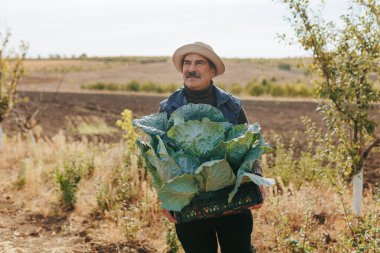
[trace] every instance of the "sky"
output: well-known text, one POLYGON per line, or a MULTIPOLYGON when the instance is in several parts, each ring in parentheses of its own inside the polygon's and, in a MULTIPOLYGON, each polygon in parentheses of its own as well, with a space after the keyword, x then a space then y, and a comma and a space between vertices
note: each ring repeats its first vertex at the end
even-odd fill
MULTIPOLYGON (((0 32, 4 34, 8 28, 12 34, 12 45, 16 45, 22 40, 29 44, 28 57, 35 57, 39 56, 44 57, 54 54, 64 55, 69 57, 85 53, 89 56, 170 56, 180 46, 198 41, 209 44, 222 57, 235 58, 274 58, 308 56, 298 45, 291 45, 277 38, 278 33, 291 35, 292 31, 290 25, 285 19, 287 12, 285 6, 277 0, 194 0, 190 1, 174 0, 0 0, 0 32)), ((347 1, 341 0, 326 0, 325 14, 327 18, 335 19, 344 13, 344 9, 347 5, 347 1)))

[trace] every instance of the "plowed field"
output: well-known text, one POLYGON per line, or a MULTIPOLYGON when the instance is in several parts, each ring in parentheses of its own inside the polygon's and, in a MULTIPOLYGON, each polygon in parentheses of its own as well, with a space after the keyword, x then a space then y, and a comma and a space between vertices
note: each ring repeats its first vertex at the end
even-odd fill
MULTIPOLYGON (((73 128, 83 122, 94 125, 102 123, 114 127, 116 120, 120 118, 120 113, 125 109, 133 110, 134 118, 158 112, 158 103, 166 97, 162 95, 155 95, 123 93, 124 94, 94 92, 90 93, 74 92, 70 93, 36 92, 20 92, 20 96, 29 97, 29 103, 20 103, 5 124, 6 130, 13 133, 20 131, 16 124, 17 120, 22 121, 40 108, 36 118, 42 129, 42 137, 52 137, 61 130, 70 133, 75 138, 81 138, 80 134, 68 131, 69 127, 73 128)), ((265 138, 270 142, 277 135, 282 136, 285 142, 295 137, 298 151, 301 151, 305 141, 304 127, 301 121, 301 116, 307 116, 316 122, 317 127, 324 127, 321 117, 316 110, 317 102, 309 99, 293 99, 252 98, 243 100, 243 105, 250 122, 260 122, 265 138)), ((366 165, 365 176, 367 182, 380 183, 380 150, 373 150, 366 165)), ((108 141, 118 141, 122 134, 119 130, 110 134, 90 135, 89 138, 99 138, 108 141)), ((380 122, 380 113, 378 105, 371 115, 376 122, 380 122)))

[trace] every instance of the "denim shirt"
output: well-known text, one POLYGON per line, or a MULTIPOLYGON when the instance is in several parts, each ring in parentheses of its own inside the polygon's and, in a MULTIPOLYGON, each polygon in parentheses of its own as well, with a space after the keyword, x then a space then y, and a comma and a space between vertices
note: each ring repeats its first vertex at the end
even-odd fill
MULTIPOLYGON (((215 93, 217 105, 217 109, 221 111, 226 119, 228 119, 231 124, 237 125, 240 112, 242 108, 240 99, 230 94, 219 88, 215 84, 210 84, 215 86, 215 93)), ((182 106, 188 104, 185 96, 184 87, 176 91, 172 94, 166 99, 160 102, 160 112, 167 112, 168 116, 169 117, 173 111, 182 106)))

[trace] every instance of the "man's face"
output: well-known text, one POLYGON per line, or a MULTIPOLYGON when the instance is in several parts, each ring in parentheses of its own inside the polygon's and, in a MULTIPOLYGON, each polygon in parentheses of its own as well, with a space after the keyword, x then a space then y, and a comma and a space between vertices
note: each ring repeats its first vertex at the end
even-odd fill
POLYGON ((182 70, 183 75, 184 83, 189 89, 196 90, 201 90, 207 87, 211 83, 211 79, 215 76, 215 71, 209 66, 208 59, 201 55, 193 53, 185 55, 182 70))

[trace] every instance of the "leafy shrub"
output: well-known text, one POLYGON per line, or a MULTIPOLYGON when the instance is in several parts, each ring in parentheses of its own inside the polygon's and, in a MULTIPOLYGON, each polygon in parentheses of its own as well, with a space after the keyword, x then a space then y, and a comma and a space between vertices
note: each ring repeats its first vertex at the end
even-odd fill
POLYGON ((151 92, 159 92, 160 94, 161 90, 155 83, 151 82, 147 82, 145 83, 144 83, 141 89, 142 91, 151 92))
POLYGON ((238 83, 233 83, 230 88, 231 93, 236 95, 240 95, 243 91, 243 87, 238 83))
POLYGON ((278 97, 287 96, 287 93, 283 86, 284 85, 270 85, 268 88, 268 94, 273 95, 271 96, 278 97))
POLYGON ((280 63, 278 66, 279 69, 289 71, 291 70, 291 65, 287 63, 280 63))
POLYGON ((277 79, 274 75, 270 80, 270 82, 276 82, 277 80, 277 79))
POLYGON ((125 90, 130 91, 136 91, 136 92, 141 90, 141 85, 138 81, 134 80, 130 81, 130 82, 126 84, 125 89, 125 90))
POLYGON ((122 165, 115 168, 108 178, 102 183, 96 195, 97 202, 98 206, 102 212, 114 210, 120 208, 128 208, 131 202, 136 198, 138 194, 138 190, 133 183, 131 184, 133 177, 128 171, 129 168, 125 165, 122 165))
POLYGON ((375 203, 375 208, 367 211, 367 213, 361 216, 354 214, 351 209, 347 207, 344 201, 343 192, 346 190, 344 185, 343 185, 337 187, 337 191, 339 196, 339 202, 343 208, 344 214, 344 219, 346 223, 348 230, 344 233, 339 236, 338 250, 342 252, 378 252, 380 249, 380 226, 378 226, 378 222, 380 217, 380 190, 379 186, 375 188, 372 193, 373 197, 372 201, 376 202, 375 203))
POLYGON ((77 197, 76 195, 79 182, 84 177, 91 177, 95 168, 94 164, 93 157, 88 158, 86 159, 81 153, 72 155, 68 161, 63 162, 62 168, 55 170, 55 179, 59 186, 60 194, 60 202, 66 211, 70 211, 74 210, 77 197))
POLYGON ((250 95, 253 96, 260 96, 265 94, 266 92, 266 90, 264 86, 260 84, 255 81, 250 81, 245 87, 246 92, 250 95))
POLYGON ((173 92, 180 88, 180 85, 176 83, 169 83, 171 84, 167 84, 165 90, 171 92, 173 92))
POLYGON ((133 116, 132 111, 128 109, 126 109, 121 113, 121 117, 122 116, 120 120, 117 120, 116 125, 121 128, 125 131, 125 133, 122 137, 126 140, 128 148, 130 149, 134 149, 135 145, 135 141, 138 136, 135 132, 135 131, 132 124, 133 116))
POLYGON ((304 83, 292 84, 283 84, 271 82, 266 79, 262 79, 259 83, 255 80, 250 82, 245 86, 245 90, 249 95, 256 96, 260 96, 265 95, 277 97, 283 96, 290 97, 309 97, 313 95, 313 89, 308 87, 304 83))
POLYGON ((106 88, 107 90, 114 91, 120 90, 119 86, 120 87, 118 84, 111 83, 107 85, 106 88))
POLYGON ((269 84, 268 80, 264 79, 261 80, 261 85, 265 86, 269 84))
POLYGON ((175 83, 170 83, 166 84, 150 82, 141 83, 141 82, 134 80, 131 81, 125 84, 107 83, 99 82, 92 84, 87 84, 81 85, 82 90, 83 89, 96 90, 124 91, 131 91, 138 92, 142 91, 147 92, 161 93, 168 92, 172 92, 178 89, 180 85, 175 83))
POLYGON ((80 183, 81 177, 79 171, 74 167, 68 164, 67 163, 64 167, 63 171, 56 171, 55 177, 61 191, 61 203, 65 208, 65 209, 69 211, 74 210, 75 206, 75 203, 77 199, 76 194, 79 181, 80 183))
MULTIPOLYGON (((298 188, 305 184, 310 184, 319 185, 324 184, 334 186, 343 179, 351 167, 351 162, 342 151, 342 148, 333 134, 323 134, 322 129, 317 129, 314 123, 307 117, 302 117, 301 120, 303 122, 305 130, 303 134, 303 149, 300 154, 296 154, 295 142, 296 138, 292 139, 287 149, 284 144, 277 137, 274 152, 268 155, 269 159, 269 165, 268 174, 273 177, 277 176, 281 178, 285 185, 288 185, 290 182, 298 188)), ((295 136, 299 136, 299 133, 295 133, 295 136)))
MULTIPOLYGON (((289 97, 311 97, 313 94, 313 89, 302 83, 291 84, 277 83, 276 77, 272 77, 270 80, 266 79, 261 79, 260 81, 254 80, 247 83, 244 87, 237 83, 232 83, 228 90, 232 93, 238 95, 244 92, 252 96, 260 96, 264 95, 278 97, 284 96, 289 97)), ((97 82, 98 83, 82 85, 81 89, 99 90, 122 91, 145 92, 162 93, 169 92, 173 92, 181 86, 175 83, 157 83, 148 81, 144 83, 134 80, 133 80, 125 84, 121 84, 97 82)), ((217 86, 226 90, 226 86, 222 83, 218 83, 217 86)))
POLYGON ((107 86, 105 83, 101 82, 97 82, 97 83, 89 85, 85 85, 81 87, 83 88, 84 87, 86 89, 101 90, 106 90, 107 86))

